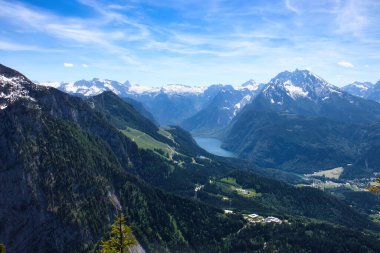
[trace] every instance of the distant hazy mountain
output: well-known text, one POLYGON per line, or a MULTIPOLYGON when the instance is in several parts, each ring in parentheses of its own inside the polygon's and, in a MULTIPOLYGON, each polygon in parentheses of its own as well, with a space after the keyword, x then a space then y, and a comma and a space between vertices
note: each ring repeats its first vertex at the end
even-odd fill
MULTIPOLYGON (((70 94, 78 95, 87 97, 97 95, 105 91, 110 91, 124 98, 131 98, 142 103, 142 106, 135 104, 133 105, 148 118, 153 119, 151 114, 160 125, 178 125, 184 120, 194 115, 201 110, 223 89, 224 85, 212 85, 208 87, 204 87, 190 86, 178 84, 169 84, 162 87, 150 87, 142 85, 132 85, 127 81, 123 84, 116 81, 95 78, 89 81, 81 80, 73 83, 45 82, 38 83, 41 85, 54 87, 70 94), (150 114, 143 111, 146 109, 150 114)), ((232 107, 240 101, 247 94, 251 92, 253 93, 258 89, 258 85, 251 79, 240 86, 232 88, 237 95, 241 99, 233 104, 232 107)), ((230 108, 232 113, 236 113, 236 109, 230 108)))
POLYGON ((121 97, 124 101, 131 105, 142 115, 148 119, 152 122, 157 125, 159 125, 155 118, 150 111, 147 110, 143 104, 143 103, 132 98, 128 97, 121 97))
MULTIPOLYGON (((165 125, 182 123, 183 127, 197 134, 212 135, 218 134, 224 137, 224 147, 236 153, 242 158, 247 159, 263 167, 272 167, 299 172, 307 172, 350 164, 358 164, 353 174, 362 170, 364 163, 357 161, 362 158, 360 154, 373 154, 364 150, 372 150, 372 145, 360 144, 361 141, 368 142, 364 135, 367 131, 367 125, 378 122, 380 118, 380 109, 378 103, 354 96, 331 84, 307 70, 296 70, 292 72, 287 71, 280 73, 267 84, 259 85, 250 80, 239 86, 217 85, 212 85, 208 87, 193 87, 181 85, 169 85, 160 88, 135 85, 123 85, 114 81, 94 79, 88 82, 83 81, 68 85, 63 85, 52 84, 63 90, 89 95, 95 90, 123 88, 124 100, 132 99, 137 100, 157 119, 158 123, 165 125), (73 86, 77 89, 67 88, 73 86)), ((376 85, 357 83, 350 88, 360 90, 375 90, 376 85)), ((143 114, 144 110, 140 108, 139 112, 147 118, 151 119, 148 113, 143 114)), ((377 171, 376 167, 371 171, 377 171)))
MULTIPOLYGON (((217 106, 220 108, 230 108, 221 117, 230 117, 226 114, 232 113, 237 110, 233 108, 235 104, 242 100, 245 95, 252 94, 257 87, 258 86, 251 81, 242 86, 235 87, 228 85, 212 85, 208 87, 193 87, 183 86, 182 89, 180 85, 172 86, 166 86, 160 89, 159 91, 139 93, 134 93, 130 94, 130 97, 142 102, 146 107, 154 116, 161 125, 178 125, 185 120, 195 115, 199 112, 207 108, 211 108, 213 99, 218 100, 217 96, 221 97, 226 96, 225 98, 226 102, 224 106, 221 104, 217 106), (227 91, 226 95, 222 95, 220 94, 227 91), (233 95, 228 97, 227 93, 233 95)), ((199 128, 191 123, 191 118, 188 124, 184 122, 183 126, 190 126, 187 129, 199 128)), ((219 114, 215 112, 214 117, 216 123, 219 114)))
POLYGON ((375 122, 380 119, 380 109, 378 104, 354 96, 329 83, 307 70, 296 70, 293 72, 286 71, 279 74, 271 80, 265 88, 246 108, 248 109, 252 108, 256 109, 271 110, 280 112, 293 113, 308 116, 314 116, 330 118, 336 121, 348 122, 356 124, 363 124, 375 122))
POLYGON ((378 102, 380 102, 380 81, 379 81, 375 84, 368 82, 362 82, 364 83, 359 82, 355 82, 346 86, 345 85, 342 89, 347 92, 353 95, 360 97, 378 102))
POLYGON ((126 96, 127 92, 131 85, 128 81, 123 84, 116 81, 105 79, 95 78, 91 80, 80 80, 72 83, 56 82, 44 82, 38 83, 41 85, 53 87, 61 90, 67 93, 72 94, 79 94, 85 96, 92 96, 97 95, 105 91, 111 91, 120 96, 126 96))
POLYGON ((374 86, 374 84, 370 82, 355 82, 353 83, 342 87, 342 91, 343 90, 353 95, 364 98, 367 98, 374 86))
POLYGON ((367 97, 367 99, 374 100, 372 101, 380 102, 380 81, 378 81, 373 87, 371 90, 370 94, 367 97))
POLYGON ((343 176, 350 177, 364 177, 373 176, 373 172, 379 173, 380 171, 380 123, 377 123, 361 129, 361 137, 359 141, 356 146, 360 147, 359 148, 360 152, 359 158, 350 166, 346 167, 345 171, 343 176))
POLYGON ((224 147, 237 153, 241 157, 251 160, 265 167, 275 167, 300 172, 304 172, 352 163, 358 158, 358 153, 361 127, 376 122, 380 120, 380 105, 376 103, 349 94, 335 86, 334 86, 307 70, 297 70, 293 72, 282 72, 272 79, 250 104, 245 107, 231 122, 226 130, 224 147))
POLYGON ((183 120, 191 116, 202 108, 205 101, 202 93, 180 93, 174 92, 167 93, 161 90, 157 92, 133 93, 128 96, 141 102, 145 107, 149 111, 150 111, 160 125, 177 125, 183 120))
POLYGON ((220 87, 220 88, 214 97, 205 105, 203 109, 198 112, 194 115, 182 122, 181 126, 188 130, 198 134, 205 134, 207 135, 214 134, 219 130, 225 127, 247 104, 251 103, 252 99, 260 92, 264 85, 256 84, 252 79, 239 87, 225 86, 220 87))

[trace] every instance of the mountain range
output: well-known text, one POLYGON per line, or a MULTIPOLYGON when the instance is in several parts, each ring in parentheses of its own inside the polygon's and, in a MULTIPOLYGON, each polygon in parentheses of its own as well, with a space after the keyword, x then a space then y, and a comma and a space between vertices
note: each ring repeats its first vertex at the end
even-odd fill
MULTIPOLYGON (((246 82, 239 86, 234 87, 229 85, 212 85, 208 87, 194 87, 177 84, 171 84, 161 87, 150 87, 139 85, 131 85, 127 80, 124 84, 106 79, 95 78, 89 81, 81 80, 73 83, 57 82, 40 82, 39 85, 54 87, 67 93, 86 97, 97 95, 105 91, 111 91, 125 99, 132 98, 132 101, 138 101, 142 103, 145 109, 151 113, 156 121, 161 125, 179 125, 183 121, 199 112, 204 109, 211 103, 219 108, 221 114, 220 118, 227 119, 233 115, 246 104, 245 100, 254 95, 260 86, 252 80, 246 82), (226 97, 225 102, 218 104, 213 100, 216 95, 226 92, 229 94, 220 95, 226 97), (231 104, 233 100, 234 104, 231 104)), ((191 120, 183 124, 186 126, 190 123, 191 120)), ((131 99, 127 102, 131 103, 131 99)), ((201 128, 206 126, 198 126, 201 128)))
MULTIPOLYGON (((239 113, 226 128, 223 136, 224 142, 224 147, 236 153, 242 158, 250 160, 263 167, 272 167, 300 173, 307 173, 351 164, 362 158, 362 148, 369 143, 364 141, 364 135, 369 131, 367 127, 380 121, 380 105, 375 102, 354 96, 334 86, 307 70, 297 70, 293 72, 282 72, 272 79, 257 97, 239 113)), ((373 163, 372 172, 380 169, 373 163)), ((362 166, 357 171, 368 169, 362 166)))
MULTIPOLYGON (((328 193, 308 187, 297 187, 258 175, 255 167, 242 160, 217 157, 198 147, 189 133, 178 127, 160 127, 139 112, 134 106, 112 92, 108 91, 88 98, 73 96, 56 89, 35 84, 22 74, 0 64, 0 176, 0 241, 5 243, 9 252, 98 252, 99 241, 107 235, 108 226, 119 209, 123 211, 141 247, 147 252, 245 252, 253 249, 259 252, 277 251, 286 252, 356 252, 360 251, 379 252, 379 227, 357 209, 352 207, 328 193), (281 223, 253 223, 246 218, 252 213, 258 213, 263 216, 275 216, 281 218, 281 223)), ((229 124, 233 126, 242 115, 251 111, 251 104, 245 106, 229 124)), ((357 117, 341 117, 337 122, 350 124, 357 117)), ((367 133, 366 138, 377 143, 373 135, 367 133)), ((376 156, 376 150, 366 149, 368 154, 376 156)), ((264 88, 257 96, 264 93, 264 88)), ((365 103, 359 99, 358 104, 365 103)))
POLYGON ((351 84, 344 86, 342 89, 347 92, 353 95, 360 97, 378 102, 380 102, 380 81, 379 81, 375 84, 368 82, 355 82, 351 84))
POLYGON ((357 165, 346 170, 346 175, 363 175, 364 170, 369 175, 380 170, 374 163, 363 163, 358 160, 373 160, 365 155, 370 147, 365 136, 372 131, 368 126, 379 121, 380 117, 379 105, 369 100, 376 100, 376 85, 369 83, 356 83, 339 89, 308 70, 296 70, 292 72, 286 71, 279 74, 266 84, 256 84, 252 79, 239 86, 223 85, 213 85, 204 88, 179 85, 168 85, 161 88, 152 88, 136 85, 131 85, 128 81, 123 84, 113 81, 96 79, 68 84, 63 83, 54 85, 64 91, 81 96, 90 94, 94 91, 113 90, 136 108, 139 112, 152 121, 156 121, 158 125, 178 125, 198 136, 213 136, 223 139, 223 147, 258 166, 275 168, 300 173, 307 173, 349 164, 357 165), (359 93, 364 99, 358 98, 359 93))
MULTIPOLYGON (((220 86, 214 87, 217 91, 216 95, 199 111, 195 114, 184 120, 180 125, 186 129, 196 134, 201 135, 203 134, 212 135, 219 129, 223 128, 248 104, 249 104, 256 95, 262 89, 263 85, 258 85, 252 80, 241 86, 244 88, 236 89, 231 86, 220 86), (250 89, 245 89, 247 83, 249 83, 250 89)), ((207 89, 214 88, 212 86, 207 89)))

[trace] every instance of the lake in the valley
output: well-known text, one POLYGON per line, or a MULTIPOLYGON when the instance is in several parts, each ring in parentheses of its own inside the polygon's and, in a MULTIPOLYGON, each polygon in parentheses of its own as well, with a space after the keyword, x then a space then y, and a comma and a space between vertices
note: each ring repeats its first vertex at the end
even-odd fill
POLYGON ((207 151, 212 154, 225 157, 236 157, 236 155, 231 152, 226 150, 222 148, 221 147, 222 142, 219 139, 206 137, 193 137, 199 146, 207 151))

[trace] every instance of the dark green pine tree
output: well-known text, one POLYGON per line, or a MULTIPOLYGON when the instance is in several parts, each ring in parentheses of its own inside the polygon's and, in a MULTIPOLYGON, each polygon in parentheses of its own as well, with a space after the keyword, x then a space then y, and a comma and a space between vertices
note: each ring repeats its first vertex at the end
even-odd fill
POLYGON ((125 225, 125 218, 121 211, 115 218, 115 222, 111 225, 110 230, 110 236, 108 240, 102 241, 100 246, 101 248, 101 253, 125 253, 129 252, 129 248, 137 244, 137 241, 133 235, 132 230, 129 226, 125 225))

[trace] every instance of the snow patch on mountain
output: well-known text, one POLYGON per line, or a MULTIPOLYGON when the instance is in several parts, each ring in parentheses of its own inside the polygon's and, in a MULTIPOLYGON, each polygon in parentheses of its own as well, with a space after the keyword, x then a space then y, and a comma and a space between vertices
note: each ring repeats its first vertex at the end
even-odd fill
POLYGON ((130 86, 128 92, 138 94, 154 94, 158 93, 175 94, 202 94, 206 89, 206 87, 191 86, 179 84, 168 84, 162 87, 152 87, 144 85, 135 84, 130 86))
POLYGON ((65 84, 64 82, 58 82, 48 81, 46 82, 34 82, 37 83, 39 85, 47 87, 52 87, 57 89, 61 86, 65 84))
POLYGON ((260 85, 256 83, 253 79, 251 79, 239 86, 234 86, 235 90, 244 90, 255 91, 259 89, 260 85))
POLYGON ((308 96, 308 92, 303 90, 303 88, 301 87, 299 87, 293 84, 292 81, 289 80, 284 83, 284 87, 288 94, 288 95, 294 99, 296 99, 298 97, 306 97, 308 96))
MULTIPOLYGON (((47 86, 56 88, 68 93, 75 94, 80 94, 86 96, 92 96, 97 95, 105 91, 111 91, 120 96, 137 95, 156 95, 160 93, 164 93, 170 95, 181 94, 196 95, 200 95, 204 94, 206 90, 213 86, 217 89, 216 85, 208 86, 193 86, 178 84, 170 84, 160 87, 156 87, 138 84, 131 84, 127 81, 123 84, 115 81, 104 79, 95 78, 91 80, 81 80, 74 82, 38 82, 36 83, 42 86, 47 86)), ((252 79, 238 86, 224 85, 219 85, 222 92, 224 87, 231 87, 234 91, 249 92, 258 92, 263 86, 262 84, 258 84, 252 79)))
POLYGON ((367 90, 371 87, 368 85, 365 84, 367 83, 361 83, 357 82, 353 84, 356 88, 363 90, 367 90))
POLYGON ((68 93, 75 94, 81 94, 85 96, 94 96, 106 91, 111 91, 118 95, 123 96, 127 94, 128 90, 131 86, 129 82, 127 81, 123 84, 119 82, 107 79, 94 78, 94 79, 88 81, 86 80, 78 80, 80 81, 66 83, 62 82, 61 83, 57 82, 39 82, 38 84, 42 86, 48 86, 56 88, 68 93))
POLYGON ((144 85, 134 84, 132 85, 131 85, 128 91, 131 93, 141 94, 148 93, 158 93, 161 89, 162 88, 156 87, 152 87, 144 85))
POLYGON ((70 83, 68 83, 62 87, 63 90, 69 93, 76 93, 78 91, 79 87, 77 86, 72 82, 70 83))
POLYGON ((263 91, 264 94, 272 104, 278 104, 283 105, 285 97, 289 97, 293 100, 296 100, 300 98, 306 98, 311 100, 316 103, 320 100, 325 100, 329 98, 333 95, 343 96, 342 90, 335 86, 329 83, 318 76, 307 70, 296 70, 292 72, 286 71, 279 74, 269 82, 267 87, 263 91))
POLYGON ((27 99, 31 101, 35 101, 34 98, 33 98, 29 96, 29 91, 21 84, 29 81, 25 77, 21 76, 11 77, 9 78, 2 75, 0 75, 0 109, 4 109, 10 104, 20 99, 27 99))
POLYGON ((204 92, 206 88, 204 87, 190 86, 178 84, 169 84, 163 87, 162 87, 161 91, 165 93, 187 93, 200 94, 204 92))
POLYGON ((240 102, 235 104, 234 107, 233 116, 236 116, 238 112, 248 104, 251 102, 252 98, 252 96, 251 95, 247 95, 245 96, 244 96, 240 102))
POLYGON ((354 83, 344 86, 342 89, 347 92, 353 95, 361 97, 366 98, 373 92, 375 85, 375 84, 368 82, 354 82, 354 83))

